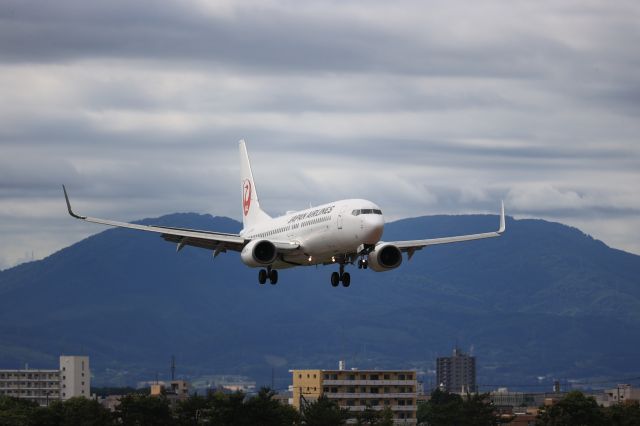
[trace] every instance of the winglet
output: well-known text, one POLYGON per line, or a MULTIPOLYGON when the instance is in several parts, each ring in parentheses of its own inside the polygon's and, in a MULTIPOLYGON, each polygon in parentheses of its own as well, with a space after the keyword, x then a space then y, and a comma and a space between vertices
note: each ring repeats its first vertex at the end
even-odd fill
POLYGON ((62 185, 66 202, 69 214, 73 217, 79 219, 86 219, 86 217, 85 216, 81 216, 74 213, 71 207, 70 201, 66 190, 65 185, 62 185))
POLYGON ((496 233, 501 234, 505 231, 506 227, 505 214, 504 203, 505 202, 501 201, 501 205, 500 222, 499 229, 496 233))

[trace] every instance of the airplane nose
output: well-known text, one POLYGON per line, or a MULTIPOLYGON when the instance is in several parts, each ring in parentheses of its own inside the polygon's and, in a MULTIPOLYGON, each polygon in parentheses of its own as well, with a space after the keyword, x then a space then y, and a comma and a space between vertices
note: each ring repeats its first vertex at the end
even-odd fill
POLYGON ((374 244, 378 242, 382 236, 384 224, 384 218, 380 215, 368 215, 364 218, 363 225, 363 242, 366 244, 374 244))

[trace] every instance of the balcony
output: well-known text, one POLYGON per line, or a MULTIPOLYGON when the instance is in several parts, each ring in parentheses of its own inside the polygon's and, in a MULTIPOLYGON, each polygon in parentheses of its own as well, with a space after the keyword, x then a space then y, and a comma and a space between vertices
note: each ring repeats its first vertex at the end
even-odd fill
POLYGON ((322 383, 323 386, 329 386, 333 385, 340 386, 413 386, 417 386, 417 380, 323 380, 322 383))
POLYGON ((385 399, 394 398, 411 399, 416 398, 416 393, 333 393, 327 392, 323 394, 328 398, 333 399, 385 399))

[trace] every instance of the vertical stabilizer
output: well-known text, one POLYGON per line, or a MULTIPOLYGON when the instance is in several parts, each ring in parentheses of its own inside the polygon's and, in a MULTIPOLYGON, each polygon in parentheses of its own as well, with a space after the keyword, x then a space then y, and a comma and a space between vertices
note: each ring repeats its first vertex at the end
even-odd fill
POLYGON ((266 220, 272 219, 260 207, 257 192, 254 181, 245 142, 244 140, 240 140, 239 143, 241 167, 241 183, 242 205, 242 216, 244 229, 250 228, 266 220))

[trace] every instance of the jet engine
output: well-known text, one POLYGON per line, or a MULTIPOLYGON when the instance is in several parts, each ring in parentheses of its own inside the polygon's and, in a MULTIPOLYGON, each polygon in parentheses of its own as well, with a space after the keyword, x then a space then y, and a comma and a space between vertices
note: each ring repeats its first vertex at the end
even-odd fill
POLYGON ((375 271, 380 272, 387 271, 398 267, 402 262, 402 253, 397 247, 391 244, 384 243, 375 247, 375 249, 368 254, 368 267, 375 271))
POLYGON ((276 260, 277 252, 275 245, 267 240, 253 240, 246 245, 242 250, 240 256, 243 263, 251 267, 258 267, 272 264, 276 260))

